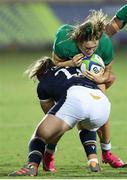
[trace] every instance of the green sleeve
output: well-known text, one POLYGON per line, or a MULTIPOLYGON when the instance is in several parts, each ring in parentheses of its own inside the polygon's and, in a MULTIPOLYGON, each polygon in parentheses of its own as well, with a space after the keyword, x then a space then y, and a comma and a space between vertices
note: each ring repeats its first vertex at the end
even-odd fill
POLYGON ((110 64, 113 59, 114 51, 113 50, 112 43, 110 42, 108 42, 107 46, 105 48, 105 54, 104 59, 105 65, 106 65, 110 64))
POLYGON ((113 48, 113 47, 111 39, 106 35, 105 34, 104 41, 102 41, 101 45, 100 43, 102 52, 102 58, 105 64, 106 65, 110 64, 113 59, 113 53, 114 55, 113 48))
POLYGON ((53 51, 56 55, 62 59, 64 59, 64 60, 68 58, 70 56, 69 53, 67 46, 68 48, 68 41, 69 43, 68 37, 69 39, 69 33, 72 27, 66 24, 62 26, 58 29, 58 30, 56 34, 53 46, 53 51))
POLYGON ((99 44, 99 45, 97 49, 95 52, 96 53, 103 59, 105 65, 106 65, 110 64, 113 59, 113 53, 114 55, 113 51, 113 47, 111 39, 104 33, 101 38, 99 44))
POLYGON ((116 16, 118 16, 116 17, 125 23, 127 23, 127 4, 123 6, 117 11, 116 16))
POLYGON ((63 46, 63 42, 61 42, 63 41, 59 42, 59 38, 56 37, 56 38, 53 45, 53 51, 58 57, 62 59, 66 59, 67 56, 65 50, 63 46))

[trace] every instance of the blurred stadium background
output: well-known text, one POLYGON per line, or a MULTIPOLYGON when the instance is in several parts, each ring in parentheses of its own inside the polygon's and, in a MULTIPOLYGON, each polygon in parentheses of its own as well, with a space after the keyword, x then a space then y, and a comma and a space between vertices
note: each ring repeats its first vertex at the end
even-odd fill
MULTIPOLYGON (((84 18, 88 15, 90 9, 101 9, 111 17, 115 14, 116 10, 120 8, 126 1, 112 0, 55 0, 0 0, 0 51, 7 50, 44 50, 52 47, 53 40, 56 30, 61 24, 65 23, 76 24, 82 22, 84 18)), ((126 44, 127 40, 127 32, 125 27, 124 30, 116 35, 113 39, 114 44, 117 45, 122 44, 126 44)))

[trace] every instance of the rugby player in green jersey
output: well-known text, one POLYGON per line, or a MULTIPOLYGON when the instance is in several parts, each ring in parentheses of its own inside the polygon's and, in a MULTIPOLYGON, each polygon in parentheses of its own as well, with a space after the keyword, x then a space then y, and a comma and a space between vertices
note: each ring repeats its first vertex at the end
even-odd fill
MULTIPOLYGON (((104 29, 106 24, 105 21, 105 17, 102 12, 103 11, 95 11, 93 10, 83 23, 77 26, 73 26, 66 24, 60 27, 57 32, 56 35, 53 48, 53 53, 52 58, 55 65, 64 67, 69 66, 75 67, 81 65, 81 58, 84 56, 90 56, 94 53, 98 54, 103 60, 105 64, 105 70, 104 75, 100 77, 93 75, 89 70, 86 74, 87 77, 96 82, 103 88, 103 92, 104 90, 111 86, 115 79, 115 77, 111 70, 112 70, 113 50, 112 44, 110 38, 104 33, 104 29)), ((109 124, 109 120, 102 128, 98 130, 98 133, 100 140, 102 151, 102 161, 106 163, 108 163, 113 167, 115 168, 122 167, 124 164, 118 157, 112 154, 111 149, 110 135, 109 124)), ((50 158, 51 155, 52 162, 54 161, 53 156, 53 154, 48 156, 48 152, 47 154, 47 159, 46 157, 44 158, 45 162, 45 164, 51 164, 47 162, 50 158)), ((83 137, 81 137, 83 133, 80 130, 80 138, 82 142, 83 137)), ((55 163, 50 163, 53 164, 55 163)), ((50 171, 50 166, 49 169, 50 171)))
POLYGON ((106 32, 109 36, 113 36, 115 34, 126 25, 127 21, 127 4, 126 4, 120 8, 117 12, 115 16, 111 19, 110 23, 107 24, 106 28, 106 32))

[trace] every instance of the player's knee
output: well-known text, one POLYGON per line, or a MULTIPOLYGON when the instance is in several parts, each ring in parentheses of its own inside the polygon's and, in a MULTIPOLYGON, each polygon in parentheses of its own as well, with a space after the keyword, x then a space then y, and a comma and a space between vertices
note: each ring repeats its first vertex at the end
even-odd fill
POLYGON ((48 139, 51 139, 52 137, 52 131, 51 133, 50 129, 48 129, 45 127, 43 127, 39 126, 36 132, 36 137, 43 139, 47 144, 48 139))
POLYGON ((77 129, 80 130, 81 130, 85 129, 84 124, 81 122, 80 121, 77 125, 77 129))

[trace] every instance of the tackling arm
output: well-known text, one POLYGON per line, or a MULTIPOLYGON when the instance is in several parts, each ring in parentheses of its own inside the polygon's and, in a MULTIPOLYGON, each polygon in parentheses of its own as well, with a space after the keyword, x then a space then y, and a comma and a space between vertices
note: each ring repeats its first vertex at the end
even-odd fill
POLYGON ((112 61, 110 64, 106 66, 104 72, 102 71, 99 72, 101 73, 96 74, 92 72, 88 71, 85 72, 85 76, 91 80, 96 82, 98 84, 107 84, 105 83, 109 82, 111 72, 112 66, 112 61))
POLYGON ((40 101, 40 104, 42 109, 45 114, 53 107, 55 103, 53 99, 51 97, 50 99, 42 101, 40 101))

